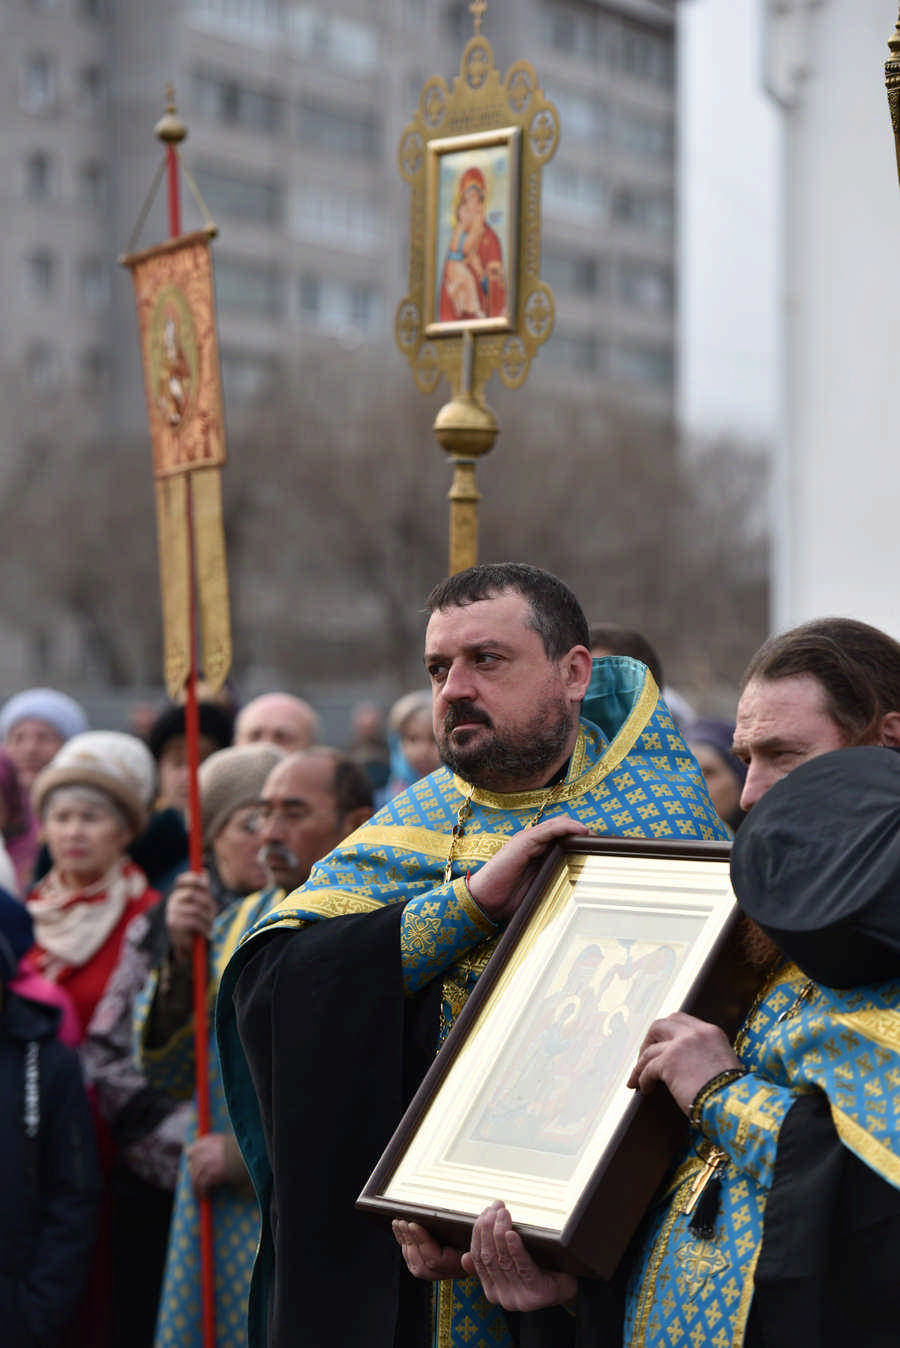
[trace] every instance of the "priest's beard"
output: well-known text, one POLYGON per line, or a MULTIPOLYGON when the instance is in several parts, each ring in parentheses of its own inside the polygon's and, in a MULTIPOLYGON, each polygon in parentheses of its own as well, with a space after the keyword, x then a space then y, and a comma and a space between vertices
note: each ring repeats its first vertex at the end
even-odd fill
POLYGON ((741 912, 738 922, 736 937, 738 949, 746 962, 755 969, 770 972, 786 959, 785 955, 758 924, 741 912))
POLYGON ((524 789, 536 779, 548 780, 565 749, 572 726, 573 713, 571 704, 563 695, 550 695, 546 697, 526 723, 504 730, 497 729, 486 712, 468 702, 456 702, 447 711, 440 726, 439 747, 442 760, 455 773, 476 787, 506 792, 524 789), (451 733, 456 725, 472 722, 482 725, 491 733, 477 732, 464 744, 451 745, 451 733))

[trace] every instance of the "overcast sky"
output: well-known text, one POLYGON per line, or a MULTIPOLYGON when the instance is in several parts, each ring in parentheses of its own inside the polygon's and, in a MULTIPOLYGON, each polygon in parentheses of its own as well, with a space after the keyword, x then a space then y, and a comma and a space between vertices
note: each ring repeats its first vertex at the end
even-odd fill
POLYGON ((772 437, 776 421, 777 260, 780 225, 777 202, 778 172, 778 112, 762 90, 761 19, 762 0, 684 0, 680 7, 681 43, 681 169, 682 325, 681 410, 688 429, 714 434, 730 430, 749 437, 772 437))

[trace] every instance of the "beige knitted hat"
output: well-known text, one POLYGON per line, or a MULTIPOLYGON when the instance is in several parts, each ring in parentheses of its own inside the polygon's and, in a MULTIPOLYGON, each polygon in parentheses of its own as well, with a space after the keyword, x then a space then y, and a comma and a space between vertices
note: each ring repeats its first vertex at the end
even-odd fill
POLYGON ((147 746, 135 736, 117 731, 86 731, 69 739, 37 777, 32 785, 32 801, 36 814, 41 814, 48 795, 54 788, 65 785, 90 785, 105 791, 125 812, 136 833, 144 827, 154 793, 156 777, 155 763, 147 746))
POLYGON ((199 771, 199 783, 204 847, 208 849, 235 811, 260 799, 263 785, 271 770, 285 756, 281 750, 269 743, 225 748, 213 753, 202 764, 199 771))

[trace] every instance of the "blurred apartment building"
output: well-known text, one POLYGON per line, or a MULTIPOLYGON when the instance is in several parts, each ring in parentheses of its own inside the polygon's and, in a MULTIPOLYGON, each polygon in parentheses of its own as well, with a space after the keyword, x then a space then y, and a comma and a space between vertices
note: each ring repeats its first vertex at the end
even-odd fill
MULTIPOLYGON (((0 258, 6 317, 0 336, 0 381, 4 402, 3 456, 7 463, 63 433, 107 439, 145 426, 130 279, 116 262, 126 248, 163 151, 152 134, 170 82, 189 133, 182 154, 220 230, 214 253, 227 408, 262 395, 281 369, 289 374, 310 343, 393 343, 393 313, 406 288, 409 196, 396 164, 396 147, 428 76, 454 78, 474 21, 464 0, 84 0, 5 0, 0 15, 3 217, 0 258)), ((676 0, 490 0, 484 27, 502 74, 514 59, 529 59, 561 115, 562 143, 544 176, 543 275, 557 297, 557 328, 532 369, 531 380, 561 382, 568 391, 608 389, 665 418, 673 414, 676 370, 676 0)), ((167 235, 162 189, 137 242, 146 247, 167 235)), ((196 228, 202 219, 184 188, 184 228, 196 228)))

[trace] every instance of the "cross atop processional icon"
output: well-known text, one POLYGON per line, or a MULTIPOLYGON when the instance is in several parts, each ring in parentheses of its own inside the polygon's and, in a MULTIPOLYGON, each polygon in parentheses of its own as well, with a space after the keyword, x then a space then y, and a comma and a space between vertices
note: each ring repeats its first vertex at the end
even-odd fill
POLYGON ((477 459, 490 451, 499 431, 499 420, 484 399, 484 386, 495 370, 507 388, 518 388, 525 382, 532 359, 553 330, 554 306, 552 291, 540 278, 540 174, 556 149, 560 130, 557 109, 546 98, 531 64, 515 60, 504 78, 495 66, 491 46, 482 32, 489 6, 486 0, 466 0, 475 31, 466 44, 452 86, 437 74, 424 83, 415 114, 401 136, 398 152, 399 172, 411 187, 409 283, 395 315, 395 337, 421 392, 430 395, 443 375, 451 386, 452 398, 438 411, 432 430, 451 461, 449 575, 477 562, 477 459), (478 270, 455 256, 462 226, 460 185, 468 181, 466 204, 485 223, 465 226, 484 253, 478 270), (470 283, 474 303, 458 289, 470 283))
POLYGON ((473 17, 474 25, 474 32, 476 36, 480 35, 482 23, 487 11, 487 5, 486 0, 473 0, 468 7, 473 17))

